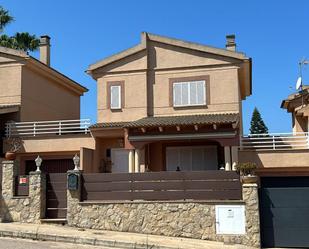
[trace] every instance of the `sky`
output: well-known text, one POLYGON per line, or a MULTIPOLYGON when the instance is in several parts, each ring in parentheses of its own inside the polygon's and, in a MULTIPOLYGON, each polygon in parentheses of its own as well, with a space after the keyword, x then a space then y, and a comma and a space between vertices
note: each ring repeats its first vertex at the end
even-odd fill
MULTIPOLYGON (((284 0, 278 1, 250 0, 228 1, 218 0, 214 1, 206 0, 158 0, 154 1, 130 0, 112 0, 108 1, 100 0, 29 0, 25 1, 15 0, 1 0, 0 4, 14 16, 15 21, 6 28, 4 33, 10 34, 26 31, 40 36, 46 34, 51 37, 51 66, 88 88, 89 92, 82 97, 81 108, 81 118, 91 118, 92 122, 96 122, 96 82, 84 72, 89 65, 103 58, 138 44, 140 40, 140 33, 144 31, 157 34, 221 48, 225 48, 225 35, 230 34, 236 34, 237 50, 245 53, 253 62, 253 94, 243 102, 244 132, 248 132, 252 113, 254 106, 258 108, 270 132, 291 132, 291 117, 286 111, 280 108, 281 101, 295 91, 295 84, 299 73, 298 62, 304 58, 309 59, 309 0, 284 0)), ((303 81, 309 85, 309 66, 303 68, 303 81)), ((38 58, 38 51, 30 55, 38 58)))

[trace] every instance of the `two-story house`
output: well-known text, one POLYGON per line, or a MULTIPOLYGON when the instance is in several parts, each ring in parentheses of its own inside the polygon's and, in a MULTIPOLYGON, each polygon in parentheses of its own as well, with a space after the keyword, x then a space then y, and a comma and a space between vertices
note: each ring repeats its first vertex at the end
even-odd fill
MULTIPOLYGON (((18 137, 22 138, 22 145, 18 153, 17 158, 20 162, 20 169, 21 175, 35 169, 34 160, 39 153, 44 160, 45 168, 51 161, 50 171, 57 170, 63 165, 69 165, 74 167, 72 159, 75 153, 79 153, 81 145, 87 146, 86 140, 89 140, 89 131, 85 138, 84 130, 78 131, 81 126, 80 115, 80 97, 88 90, 80 84, 54 69, 50 65, 50 39, 47 35, 40 38, 40 58, 39 60, 22 51, 0 47, 0 113, 1 153, 3 158, 3 153, 10 149, 6 142, 13 137, 18 137), (6 137, 4 145, 4 150, 2 140, 5 135, 6 137)), ((64 167, 64 173, 68 167, 64 167)))
POLYGON ((165 37, 143 32, 140 44, 89 66, 87 73, 97 81, 98 123, 91 127, 91 131, 95 139, 96 147, 94 158, 93 171, 110 172, 133 172, 156 171, 196 170, 231 169, 238 160, 238 153, 239 137, 242 133, 242 101, 251 94, 251 59, 244 54, 236 51, 235 35, 227 36, 226 49, 222 49, 165 37))

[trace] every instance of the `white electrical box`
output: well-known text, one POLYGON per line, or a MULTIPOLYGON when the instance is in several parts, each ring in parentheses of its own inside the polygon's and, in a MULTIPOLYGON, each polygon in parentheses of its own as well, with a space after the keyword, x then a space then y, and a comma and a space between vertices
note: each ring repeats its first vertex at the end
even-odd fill
POLYGON ((245 234, 245 206, 243 205, 216 205, 216 233, 219 234, 245 234))

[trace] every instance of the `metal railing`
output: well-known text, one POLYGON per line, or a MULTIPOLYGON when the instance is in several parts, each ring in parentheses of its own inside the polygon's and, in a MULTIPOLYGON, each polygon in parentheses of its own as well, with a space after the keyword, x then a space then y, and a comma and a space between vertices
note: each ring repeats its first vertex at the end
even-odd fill
POLYGON ((90 123, 90 119, 81 119, 77 120, 66 120, 48 121, 26 122, 10 122, 6 123, 6 138, 13 137, 29 137, 53 135, 61 135, 77 133, 83 134, 87 134, 91 131, 89 129, 90 123))
POLYGON ((244 150, 276 150, 299 149, 309 149, 309 143, 308 132, 298 132, 294 133, 280 133, 258 134, 251 134, 240 137, 240 148, 244 150))

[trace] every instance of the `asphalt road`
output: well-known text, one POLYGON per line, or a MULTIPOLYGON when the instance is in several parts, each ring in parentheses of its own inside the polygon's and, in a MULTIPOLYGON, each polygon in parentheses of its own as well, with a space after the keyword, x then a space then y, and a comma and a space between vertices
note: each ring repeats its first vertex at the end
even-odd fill
MULTIPOLYGON (((94 246, 86 245, 82 245, 65 243, 51 242, 41 241, 37 241, 22 239, 1 238, 0 239, 0 249, 109 249, 106 247, 94 246)), ((118 248, 113 248, 116 249, 118 248)))

